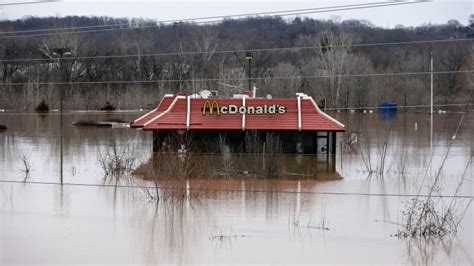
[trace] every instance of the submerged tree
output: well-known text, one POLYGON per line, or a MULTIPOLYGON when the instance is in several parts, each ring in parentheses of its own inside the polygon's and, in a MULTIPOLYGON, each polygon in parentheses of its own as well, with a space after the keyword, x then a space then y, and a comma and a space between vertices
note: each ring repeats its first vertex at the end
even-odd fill
POLYGON ((336 32, 332 31, 325 31, 318 37, 318 53, 319 73, 325 77, 327 101, 333 106, 339 106, 341 98, 343 78, 340 76, 347 72, 347 67, 350 50, 350 46, 353 42, 353 37, 348 33, 341 31, 336 32))

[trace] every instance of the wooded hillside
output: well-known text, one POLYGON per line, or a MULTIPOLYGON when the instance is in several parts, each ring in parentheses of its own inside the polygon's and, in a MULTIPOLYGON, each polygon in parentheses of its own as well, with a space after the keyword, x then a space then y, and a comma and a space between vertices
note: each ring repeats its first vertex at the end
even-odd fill
POLYGON ((0 109, 31 110, 43 99, 53 108, 58 107, 58 83, 62 81, 59 60, 53 52, 53 48, 69 48, 73 54, 64 60, 64 80, 71 83, 65 86, 65 107, 69 109, 98 109, 108 101, 120 109, 150 108, 157 104, 163 94, 180 92, 191 93, 205 89, 218 90, 221 95, 230 95, 248 89, 248 63, 245 50, 252 50, 252 83, 256 83, 259 96, 289 97, 300 91, 313 96, 318 100, 326 99, 329 107, 352 107, 375 106, 384 101, 394 101, 401 105, 429 104, 430 76, 430 51, 434 55, 435 104, 472 102, 474 98, 474 76, 472 70, 474 53, 472 40, 441 42, 418 42, 422 41, 474 38, 474 19, 471 15, 471 25, 462 25, 454 19, 442 25, 425 25, 410 28, 398 26, 394 29, 385 29, 373 26, 367 21, 323 21, 299 17, 288 22, 281 18, 249 18, 245 20, 227 20, 217 24, 176 23, 171 25, 156 25, 154 21, 118 19, 102 17, 28 18, 21 20, 0 22, 0 32, 17 31, 11 34, 0 34, 0 109), (61 34, 32 31, 47 28, 79 27, 122 23, 121 30, 116 27, 68 30, 61 34), (26 33, 41 36, 20 37, 26 33), (400 42, 416 42, 411 44, 393 44, 400 42), (389 45, 371 45, 378 43, 392 43, 389 45), (32 57, 38 60, 18 60, 32 57), (86 33, 76 33, 79 31, 93 31, 86 33))

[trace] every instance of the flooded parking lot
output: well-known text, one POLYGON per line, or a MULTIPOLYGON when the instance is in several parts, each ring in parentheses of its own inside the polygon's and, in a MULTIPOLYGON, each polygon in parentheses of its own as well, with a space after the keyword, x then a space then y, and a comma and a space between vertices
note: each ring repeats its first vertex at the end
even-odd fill
POLYGON ((131 122, 140 113, 95 114, 89 113, 64 115, 62 186, 58 184, 61 178, 60 156, 61 146, 58 115, 14 114, 0 114, 0 123, 8 126, 7 130, 0 133, 0 176, 1 264, 52 263, 128 263, 133 264, 182 263, 332 263, 473 264, 473 207, 466 208, 456 234, 439 239, 412 238, 400 239, 394 236, 400 229, 406 202, 417 195, 429 195, 430 181, 439 172, 442 180, 435 194, 435 200, 440 207, 443 201, 459 201, 460 210, 467 205, 473 196, 471 157, 474 143, 474 116, 470 113, 434 114, 432 135, 429 115, 418 113, 400 113, 395 117, 382 117, 377 114, 347 113, 333 113, 348 129, 347 134, 339 136, 339 143, 347 143, 350 133, 358 139, 351 145, 339 145, 336 163, 337 178, 333 179, 281 176, 277 179, 233 176, 160 181, 166 197, 157 202, 149 197, 156 185, 137 176, 106 176, 99 160, 100 155, 114 147, 129 147, 134 159, 133 168, 149 161, 152 156, 152 133, 126 128, 77 127, 71 124, 78 120, 102 120, 118 118, 131 122), (458 186, 463 174, 465 180, 462 187, 458 186), (25 172, 25 160, 29 165, 30 172, 25 172))

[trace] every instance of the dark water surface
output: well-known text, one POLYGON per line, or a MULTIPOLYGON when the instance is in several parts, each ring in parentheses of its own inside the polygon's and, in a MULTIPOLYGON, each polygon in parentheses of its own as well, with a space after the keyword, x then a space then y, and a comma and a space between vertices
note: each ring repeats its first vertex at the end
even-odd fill
MULTIPOLYGON (((455 237, 447 237, 443 240, 430 241, 421 239, 407 240, 390 237, 399 229, 405 202, 411 197, 401 195, 426 194, 429 181, 443 163, 441 195, 454 195, 459 180, 467 166, 466 180, 458 195, 473 196, 473 166, 467 164, 472 156, 474 141, 474 114, 451 113, 434 116, 433 139, 430 132, 430 115, 400 112, 392 121, 375 114, 343 113, 333 114, 352 132, 357 134, 358 143, 338 149, 336 168, 342 179, 329 181, 287 176, 277 180, 266 180, 259 178, 235 178, 231 177, 160 183, 164 186, 182 186, 185 190, 167 191, 169 198, 156 203, 150 200, 144 186, 153 186, 151 182, 131 176, 119 179, 105 176, 97 156, 115 147, 128 147, 135 157, 134 168, 150 159, 152 147, 152 133, 126 128, 74 127, 71 122, 79 120, 104 120, 112 117, 131 121, 140 114, 76 114, 64 115, 63 144, 64 163, 63 170, 63 186, 52 184, 60 181, 60 135, 58 115, 0 114, 0 124, 8 125, 8 130, 0 133, 0 265, 34 263, 47 264, 120 263, 124 264, 191 263, 312 263, 437 264, 473 264, 473 207, 469 207, 455 237), (30 174, 25 174, 21 154, 30 162, 30 174), (26 177, 26 183, 15 183, 7 181, 24 181, 26 177)), ((468 203, 470 199, 458 199, 462 203, 468 203)), ((286 169, 293 169, 295 165, 287 165, 286 169)), ((345 141, 341 135, 338 143, 345 141)))

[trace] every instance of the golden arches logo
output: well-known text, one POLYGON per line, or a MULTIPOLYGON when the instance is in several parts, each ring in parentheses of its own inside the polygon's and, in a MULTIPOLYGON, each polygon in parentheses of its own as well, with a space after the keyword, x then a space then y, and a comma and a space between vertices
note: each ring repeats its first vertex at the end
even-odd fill
POLYGON ((220 115, 220 109, 218 104, 215 100, 211 102, 211 101, 208 100, 204 103, 202 111, 202 115, 206 115, 206 111, 209 110, 209 114, 212 115, 214 110, 218 111, 217 112, 217 115, 220 115))

